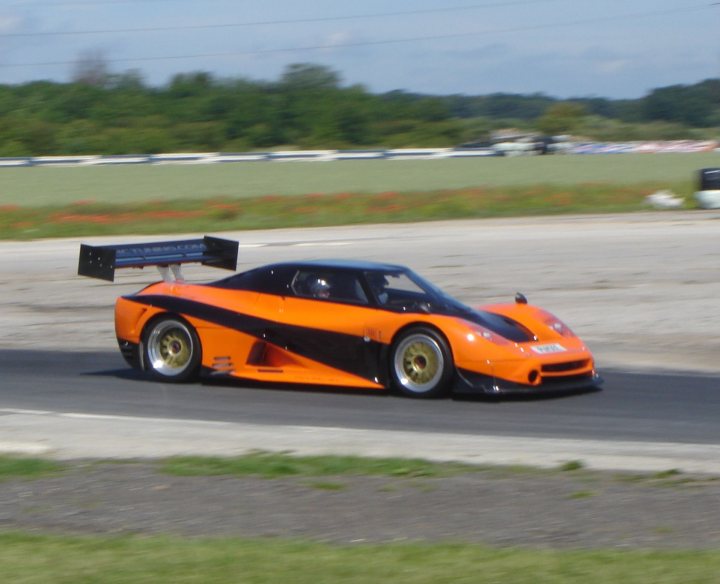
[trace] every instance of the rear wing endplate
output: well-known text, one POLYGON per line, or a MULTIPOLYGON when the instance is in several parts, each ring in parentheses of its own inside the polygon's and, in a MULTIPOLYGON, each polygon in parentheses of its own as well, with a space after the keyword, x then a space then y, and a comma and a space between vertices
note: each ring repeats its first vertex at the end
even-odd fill
POLYGON ((81 244, 79 257, 78 274, 110 281, 114 280, 115 270, 121 268, 142 268, 146 266, 159 266, 164 278, 170 267, 178 275, 180 265, 186 263, 200 263, 204 265, 236 271, 238 251, 238 242, 209 236, 203 238, 139 244, 128 244, 97 246, 81 244))

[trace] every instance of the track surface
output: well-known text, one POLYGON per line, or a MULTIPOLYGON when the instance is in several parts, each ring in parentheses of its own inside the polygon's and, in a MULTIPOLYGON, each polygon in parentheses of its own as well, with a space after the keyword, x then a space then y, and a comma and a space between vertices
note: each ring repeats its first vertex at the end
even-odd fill
POLYGON ((461 434, 628 441, 720 444, 720 381, 717 377, 697 375, 637 374, 610 371, 605 373, 606 383, 604 391, 556 398, 528 399, 509 399, 498 402, 479 399, 424 401, 371 392, 330 391, 319 388, 246 387, 236 381, 172 385, 149 381, 127 367, 117 354, 13 351, 0 351, 0 368, 3 372, 2 407, 7 410, 42 410, 93 414, 288 426, 305 426, 461 434))

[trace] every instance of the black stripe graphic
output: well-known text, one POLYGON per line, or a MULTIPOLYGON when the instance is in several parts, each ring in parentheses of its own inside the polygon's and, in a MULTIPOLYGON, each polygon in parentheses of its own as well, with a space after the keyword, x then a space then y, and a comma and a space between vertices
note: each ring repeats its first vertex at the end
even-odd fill
POLYGON ((375 341, 365 341, 362 337, 307 327, 291 325, 238 312, 183 298, 159 295, 138 295, 123 297, 134 302, 160 308, 180 314, 190 316, 230 329, 239 331, 301 356, 360 377, 386 385, 388 381, 385 364, 386 346, 375 341))

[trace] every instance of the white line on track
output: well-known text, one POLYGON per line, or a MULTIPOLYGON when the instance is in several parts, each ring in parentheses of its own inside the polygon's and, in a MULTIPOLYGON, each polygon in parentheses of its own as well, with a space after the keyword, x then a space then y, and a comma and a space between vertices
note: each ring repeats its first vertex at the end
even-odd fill
POLYGON ((351 242, 343 241, 329 241, 325 242, 305 242, 290 244, 293 247, 337 247, 351 245, 351 242))
POLYGON ((55 412, 43 410, 19 409, 9 408, 0 408, 0 414, 37 415, 52 415, 57 413, 55 412))
POLYGON ((617 441, 427 433, 423 432, 305 426, 278 426, 214 421, 2 408, 3 422, 0 426, 0 452, 50 456, 61 459, 82 458, 149 458, 183 455, 233 456, 259 450, 311 455, 334 454, 379 457, 418 457, 438 461, 459 461, 476 464, 525 465, 548 468, 579 459, 589 468, 653 472, 677 469, 689 472, 720 474, 720 445, 617 441))
POLYGON ((11 414, 37 416, 51 416, 63 418, 95 420, 108 420, 153 423, 167 423, 195 424, 204 425, 226 425, 230 424, 229 422, 211 421, 188 419, 165 418, 134 416, 101 414, 74 412, 65 412, 40 410, 5 408, 0 408, 0 414, 11 414))
POLYGON ((352 242, 348 241, 318 241, 316 242, 287 242, 282 244, 272 243, 239 244, 239 249, 247 249, 269 247, 278 247, 282 245, 289 247, 339 247, 352 245, 352 242))

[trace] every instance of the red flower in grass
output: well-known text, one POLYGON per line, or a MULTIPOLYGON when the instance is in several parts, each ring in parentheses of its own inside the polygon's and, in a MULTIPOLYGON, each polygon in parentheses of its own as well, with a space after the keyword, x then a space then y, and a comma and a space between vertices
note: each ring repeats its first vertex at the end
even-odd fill
POLYGON ((398 198, 399 193, 395 191, 385 191, 376 195, 375 199, 379 201, 392 201, 398 198))

